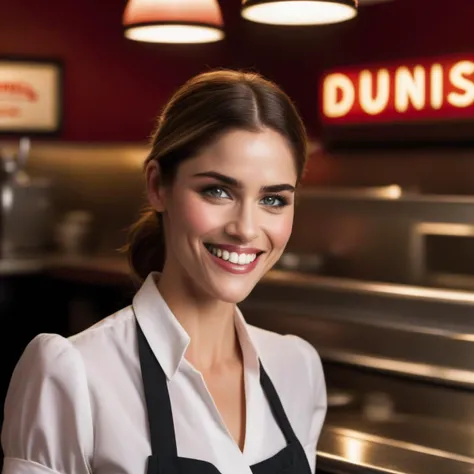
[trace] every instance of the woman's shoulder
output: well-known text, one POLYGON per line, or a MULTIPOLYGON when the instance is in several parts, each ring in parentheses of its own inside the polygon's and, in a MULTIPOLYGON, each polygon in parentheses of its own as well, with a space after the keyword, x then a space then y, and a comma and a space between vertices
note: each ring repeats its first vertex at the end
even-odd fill
POLYGON ((324 374, 321 359, 316 348, 308 341, 298 336, 289 334, 284 335, 253 326, 248 325, 251 337, 255 344, 260 357, 265 368, 277 376, 288 377, 289 380, 295 377, 301 378, 304 383, 310 383, 318 384, 318 379, 324 380, 324 374))
POLYGON ((24 350, 22 355, 18 363, 18 369, 26 371, 34 367, 35 372, 43 373, 51 370, 60 371, 64 365, 68 366, 74 363, 78 355, 70 341, 66 338, 58 334, 42 333, 34 337, 28 344, 24 350))
POLYGON ((33 398, 39 397, 42 389, 46 382, 58 387, 75 386, 79 380, 84 380, 84 369, 80 354, 67 338, 57 334, 41 333, 34 337, 26 346, 14 369, 10 380, 8 394, 6 401, 6 407, 19 404, 19 400, 33 396, 33 398))
POLYGON ((93 325, 74 335, 67 338, 77 349, 81 351, 88 348, 104 344, 104 338, 111 340, 118 338, 120 339, 126 337, 131 333, 135 334, 135 320, 133 311, 131 306, 127 306, 110 315, 99 321, 93 325))
POLYGON ((62 373, 67 378, 68 372, 73 366, 81 371, 85 369, 84 364, 90 356, 97 356, 98 352, 103 353, 113 346, 118 346, 123 332, 128 330, 125 323, 131 319, 129 312, 133 314, 127 307, 115 313, 92 326, 70 337, 52 333, 41 333, 34 337, 25 348, 17 365, 17 371, 23 372, 33 370, 39 374, 46 374, 52 372, 58 374, 62 373))

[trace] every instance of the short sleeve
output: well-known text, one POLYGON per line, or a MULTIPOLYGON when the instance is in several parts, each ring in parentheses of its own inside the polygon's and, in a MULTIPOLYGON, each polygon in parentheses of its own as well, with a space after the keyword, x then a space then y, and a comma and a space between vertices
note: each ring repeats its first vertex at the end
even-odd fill
POLYGON ((312 472, 315 473, 316 469, 316 454, 319 437, 325 420, 327 409, 327 398, 326 385, 323 367, 319 354, 316 350, 309 342, 297 337, 300 343, 299 346, 303 350, 312 394, 311 399, 311 403, 309 415, 311 418, 310 429, 307 443, 303 446, 309 460, 312 472))
POLYGON ((86 374, 80 354, 68 340, 58 335, 42 334, 31 341, 25 350, 13 372, 5 403, 5 415, 1 438, 4 455, 3 474, 41 474, 45 473, 82 474, 91 472, 89 461, 93 451, 93 428, 86 374))

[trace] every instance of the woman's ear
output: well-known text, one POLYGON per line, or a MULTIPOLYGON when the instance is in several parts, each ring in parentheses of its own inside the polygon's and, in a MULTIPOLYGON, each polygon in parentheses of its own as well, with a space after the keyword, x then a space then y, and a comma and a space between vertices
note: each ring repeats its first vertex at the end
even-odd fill
POLYGON ((165 208, 165 190, 161 180, 159 164, 155 160, 150 160, 146 167, 145 172, 147 192, 148 199, 152 207, 158 212, 164 212, 165 208))

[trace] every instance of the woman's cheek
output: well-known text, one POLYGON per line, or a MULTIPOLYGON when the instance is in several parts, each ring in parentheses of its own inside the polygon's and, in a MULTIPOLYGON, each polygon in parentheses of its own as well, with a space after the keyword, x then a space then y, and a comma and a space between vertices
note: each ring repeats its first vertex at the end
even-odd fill
POLYGON ((283 247, 285 247, 291 235, 293 224, 293 212, 289 212, 278 216, 273 216, 274 218, 267 228, 271 239, 273 243, 274 248, 280 249, 283 247))
POLYGON ((213 205, 201 199, 189 199, 182 207, 183 225, 193 233, 197 235, 204 235, 212 231, 220 226, 224 225, 223 213, 225 215, 224 206, 213 205))

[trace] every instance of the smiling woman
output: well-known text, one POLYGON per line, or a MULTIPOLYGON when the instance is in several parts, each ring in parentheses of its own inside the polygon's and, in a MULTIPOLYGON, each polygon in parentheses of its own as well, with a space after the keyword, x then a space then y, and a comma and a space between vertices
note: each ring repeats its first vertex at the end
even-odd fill
POLYGON ((314 473, 317 442, 326 412, 325 380, 317 350, 299 337, 279 335, 248 325, 237 306, 281 256, 291 234, 294 210, 294 196, 306 163, 306 137, 303 124, 290 99, 276 85, 258 75, 236 71, 214 71, 193 78, 176 92, 160 116, 145 167, 146 186, 149 208, 132 228, 127 249, 132 268, 141 284, 131 305, 72 338, 41 334, 29 344, 14 373, 7 398, 2 441, 5 454, 4 474, 59 472, 63 473, 238 474, 314 473))
POLYGON ((149 198, 156 212, 162 213, 167 251, 159 291, 175 293, 177 287, 185 287, 187 282, 196 282, 200 290, 218 300, 236 304, 244 299, 262 276, 274 265, 281 255, 290 236, 293 218, 293 195, 298 177, 294 155, 285 137, 262 124, 260 132, 237 129, 228 131, 198 151, 194 158, 182 162, 171 185, 160 185, 160 164, 152 159, 147 168, 149 198))
MULTIPOLYGON (((153 191, 160 185, 162 190, 174 182, 183 162, 199 156, 215 162, 207 164, 201 160, 200 173, 217 179, 211 183, 230 186, 241 194, 243 184, 247 184, 246 180, 239 180, 235 170, 237 165, 249 175, 254 174, 252 182, 258 181, 256 174, 267 172, 269 181, 263 184, 271 195, 294 189, 303 175, 307 154, 307 141, 304 126, 293 104, 286 94, 274 84, 255 74, 230 71, 216 71, 197 76, 182 87, 171 100, 161 115, 152 143, 152 150, 146 162, 147 169, 154 181, 147 187, 153 191), (282 177, 285 188, 269 187, 279 185, 280 181, 270 181, 282 177), (217 172, 227 167, 228 173, 217 172)), ((162 270, 165 259, 165 254, 162 218, 168 213, 162 214, 150 195, 151 206, 132 229, 128 250, 132 268, 141 280, 145 279, 151 271, 162 270)))

